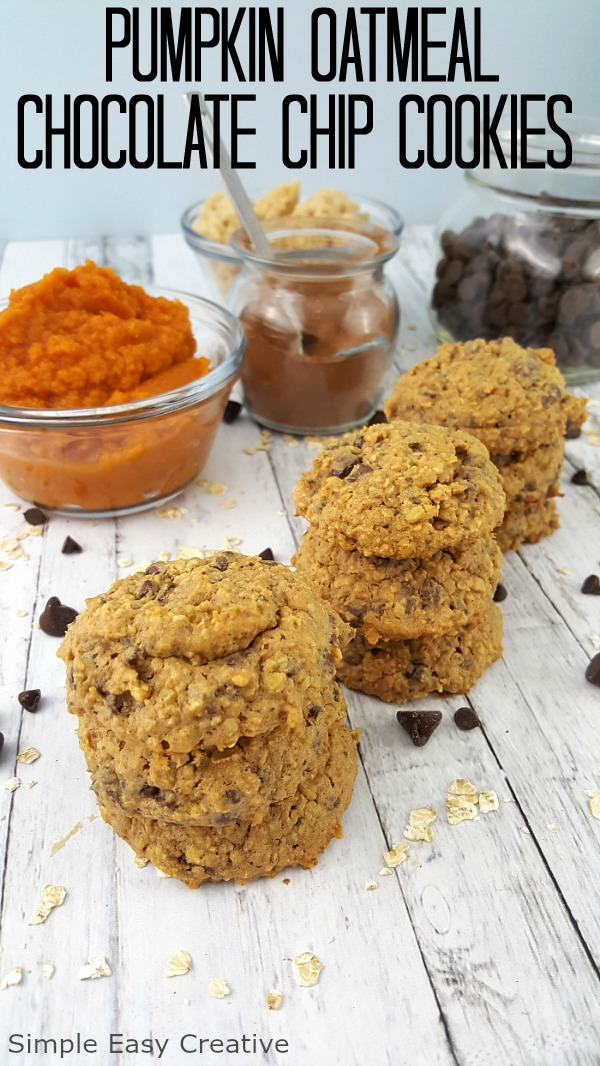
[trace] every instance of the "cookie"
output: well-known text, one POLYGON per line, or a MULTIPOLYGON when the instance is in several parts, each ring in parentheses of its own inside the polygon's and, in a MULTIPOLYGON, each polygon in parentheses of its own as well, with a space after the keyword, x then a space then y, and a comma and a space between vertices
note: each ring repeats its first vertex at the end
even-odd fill
POLYGON ((218 826, 237 821, 260 823, 271 805, 293 796, 305 776, 313 776, 322 771, 329 755, 331 729, 345 716, 346 704, 341 696, 327 705, 313 705, 302 723, 291 729, 280 728, 252 737, 241 737, 234 746, 223 751, 198 747, 182 756, 160 748, 149 754, 142 744, 121 747, 114 732, 88 727, 86 720, 79 723, 79 739, 92 775, 92 790, 111 796, 125 813, 176 824, 218 826))
POLYGON ((378 424, 341 436, 323 448, 314 461, 311 469, 301 477, 293 494, 297 509, 324 536, 335 535, 346 550, 357 550, 364 555, 391 558, 430 557, 442 549, 489 535, 502 519, 504 508, 504 495, 498 473, 481 442, 463 431, 451 432, 439 426, 397 422, 391 424, 378 424))
POLYGON ((506 513, 502 523, 496 532, 498 544, 502 551, 517 550, 522 543, 536 543, 544 537, 552 533, 560 525, 555 500, 551 498, 532 504, 511 507, 506 513))
POLYGON ((389 420, 404 419, 442 424, 453 430, 466 430, 479 438, 493 455, 506 455, 513 451, 530 450, 553 443, 565 435, 567 419, 583 418, 582 405, 567 394, 563 378, 550 349, 522 348, 509 337, 496 341, 473 340, 466 343, 443 344, 432 357, 416 365, 398 380, 384 410, 389 420))
POLYGON ((502 556, 494 538, 490 536, 439 551, 428 559, 412 558, 397 560, 372 556, 368 558, 355 551, 347 551, 329 536, 325 539, 311 526, 291 562, 312 580, 317 590, 351 626, 358 628, 367 644, 376 644, 383 640, 410 639, 424 634, 437 635, 453 631, 481 614, 491 599, 499 582, 502 556))
POLYGON ((147 858, 165 874, 178 878, 194 889, 206 881, 235 880, 242 884, 262 876, 272 877, 288 866, 312 867, 332 837, 341 838, 341 817, 350 800, 357 771, 356 745, 358 737, 340 724, 332 729, 330 753, 324 769, 313 777, 305 776, 295 795, 270 807, 259 825, 236 822, 218 828, 176 825, 124 813, 116 799, 99 790, 98 798, 102 816, 133 849, 140 858, 147 858))
POLYGON ((560 487, 560 478, 564 457, 564 438, 558 438, 554 443, 541 446, 530 451, 522 452, 514 451, 506 455, 495 454, 490 457, 499 470, 506 496, 506 510, 512 508, 514 504, 528 505, 558 494, 560 487))
POLYGON ((451 633, 440 636, 427 636, 406 641, 388 641, 371 648, 359 632, 346 648, 337 672, 341 681, 349 687, 389 702, 401 702, 435 693, 465 693, 502 653, 502 613, 492 602, 481 617, 451 633))
POLYGON ((58 652, 67 664, 67 708, 80 717, 90 714, 101 728, 110 728, 124 746, 142 742, 150 754, 162 749, 185 756, 199 745, 224 750, 233 746, 242 737, 251 737, 282 725, 291 728, 304 720, 310 707, 321 704, 324 692, 329 694, 342 644, 350 637, 346 625, 318 597, 308 582, 282 565, 230 553, 222 553, 206 560, 188 560, 150 566, 145 574, 134 574, 114 584, 108 593, 88 601, 87 608, 70 628, 58 652))

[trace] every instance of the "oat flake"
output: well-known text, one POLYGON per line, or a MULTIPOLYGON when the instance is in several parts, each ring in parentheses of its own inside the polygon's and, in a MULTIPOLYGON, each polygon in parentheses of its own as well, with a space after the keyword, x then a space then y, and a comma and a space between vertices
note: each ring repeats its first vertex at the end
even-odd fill
POLYGON ((55 967, 52 963, 42 964, 42 972, 44 977, 49 980, 54 976, 55 972, 55 967))
POLYGON ((449 795, 446 802, 447 806, 447 819, 449 824, 454 825, 466 820, 474 820, 478 814, 478 809, 475 803, 464 795, 455 796, 449 795))
POLYGON ((108 963, 104 956, 90 958, 80 969, 77 976, 79 980, 97 979, 110 976, 112 972, 108 963))
POLYGON ((40 752, 35 748, 29 747, 18 753, 16 758, 19 763, 26 764, 30 764, 36 761, 40 756, 40 752))
POLYGON ((407 859, 409 850, 409 843, 400 842, 395 844, 394 844, 390 850, 384 853, 383 858, 388 867, 395 867, 399 865, 407 859))
POLYGON ((148 859, 136 855, 133 860, 135 865, 140 869, 144 868, 148 865, 149 861, 148 859))
POLYGON ((477 796, 477 790, 473 784, 466 779, 456 779, 449 785, 447 790, 448 794, 458 796, 473 797, 477 796))
POLYGON ((381 877, 388 877, 392 875, 392 872, 390 868, 386 867, 385 867, 381 869, 380 868, 379 875, 381 877))
POLYGON ((558 826, 552 823, 548 823, 546 828, 551 832, 553 833, 557 833, 558 831, 558 826))
POLYGON ((410 810, 409 816, 409 823, 405 828, 403 835, 408 841, 419 841, 432 843, 434 838, 434 834, 430 824, 437 819, 437 813, 430 807, 423 807, 410 810))
POLYGON ((266 1004, 269 1010, 278 1010, 281 1008, 283 1001, 283 995, 280 991, 274 990, 270 990, 266 997, 266 1004))
POLYGON ((13 792, 20 787, 21 781, 16 777, 12 777, 4 782, 2 787, 9 792, 13 792))
POLYGON ((292 962, 292 968, 294 977, 297 983, 303 987, 311 987, 317 984, 321 973, 324 967, 315 955, 308 951, 300 954, 295 957, 292 962))
POLYGON ((17 985, 21 983, 23 975, 22 967, 18 966, 14 966, 0 981, 0 990, 5 990, 7 987, 17 985))
POLYGON ((169 977, 186 975, 192 968, 192 959, 188 952, 182 949, 173 955, 169 960, 165 968, 164 975, 169 977))
POLYGON ((213 978, 209 984, 208 988, 211 995, 220 999, 225 997, 230 994, 230 989, 226 982, 217 978, 213 978))
POLYGON ((494 790, 482 790, 479 794, 478 801, 481 814, 485 814, 499 809, 498 797, 494 790))
POLYGON ((594 817, 600 819, 600 793, 595 790, 587 790, 585 793, 589 801, 589 810, 594 817))
POLYGON ((231 499, 224 499, 220 505, 221 509, 232 509, 237 506, 237 502, 231 499))
POLYGON ((41 900, 36 909, 28 921, 28 925, 32 926, 43 923, 54 908, 62 905, 66 896, 66 889, 60 886, 44 885, 41 892, 41 900))
POLYGON ((378 883, 373 880, 369 880, 365 882, 365 887, 366 891, 373 891, 377 890, 378 886, 377 884, 378 883))
POLYGON ((129 557, 125 556, 117 559, 117 566, 120 568, 130 568, 133 564, 133 560, 129 557))

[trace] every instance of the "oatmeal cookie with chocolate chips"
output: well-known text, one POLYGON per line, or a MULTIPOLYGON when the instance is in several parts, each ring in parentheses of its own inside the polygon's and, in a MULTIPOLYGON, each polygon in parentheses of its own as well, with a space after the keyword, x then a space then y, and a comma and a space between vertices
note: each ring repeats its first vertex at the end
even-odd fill
POLYGON ((453 632, 438 636, 426 636, 412 640, 382 642, 374 647, 369 646, 359 632, 345 650, 338 672, 341 681, 349 687, 389 702, 401 702, 435 693, 466 693, 484 672, 502 654, 502 613, 492 602, 481 616, 453 632))
POLYGON ((162 749, 184 756, 200 745, 224 750, 235 745, 240 737, 254 736, 284 725, 290 728, 304 721, 310 708, 330 695, 341 646, 350 636, 342 620, 320 600, 307 580, 282 565, 226 552, 205 560, 193 559, 152 565, 145 574, 133 574, 115 583, 107 593, 90 600, 58 650, 67 665, 67 709, 94 726, 112 730, 122 745, 142 744, 149 754, 162 749))
POLYGON ((564 438, 559 438, 554 443, 541 446, 530 451, 522 452, 514 451, 506 455, 491 455, 492 460, 499 470, 507 500, 506 505, 507 511, 515 505, 521 504, 525 506, 559 494, 560 488, 560 478, 564 457, 564 438))
POLYGON ((198 746, 186 753, 177 753, 158 745, 151 752, 141 744, 121 746, 114 731, 95 728, 81 721, 78 734, 92 778, 92 790, 114 800, 125 813, 176 824, 218 826, 237 821, 261 822, 272 804, 294 795, 304 777, 323 771, 329 755, 331 729, 345 716, 346 704, 340 693, 325 706, 313 704, 302 721, 290 728, 278 728, 253 737, 240 737, 235 745, 222 751, 198 746))
POLYGON ((522 348, 509 337, 495 341, 478 340, 441 345, 434 356, 419 363, 399 378, 390 397, 384 406, 388 420, 403 419, 444 425, 451 429, 467 430, 482 441, 493 455, 508 455, 512 450, 527 451, 554 443, 565 436, 567 421, 582 423, 586 404, 567 394, 563 376, 556 366, 553 352, 549 349, 522 348))
POLYGON ((293 494, 297 509, 320 532, 334 534, 347 550, 358 550, 362 555, 392 558, 429 557, 442 549, 487 536, 502 519, 505 499, 498 473, 482 443, 464 431, 452 432, 439 426, 397 422, 366 427, 357 433, 347 433, 322 449, 309 471, 302 476, 293 494))
POLYGON ((554 499, 550 498, 535 503, 511 507, 506 513, 503 521, 496 534, 499 546, 502 551, 516 550, 524 543, 536 543, 559 527, 558 513, 554 499))
POLYGON ((288 866, 311 867, 332 838, 341 838, 340 819, 350 801, 357 770, 356 746, 358 735, 338 723, 332 729, 327 764, 312 776, 306 774, 294 795, 270 806, 259 825, 235 822, 219 827, 177 825, 125 813, 116 799, 98 788, 98 797, 102 816, 135 851, 138 857, 148 859, 162 871, 185 882, 189 887, 194 888, 207 881, 236 881, 242 884, 262 876, 272 877, 288 866))
POLYGON ((481 614, 491 599, 499 582, 502 555, 493 537, 486 537, 439 551, 428 559, 412 558, 398 560, 373 556, 367 558, 356 551, 347 551, 329 536, 323 537, 311 526, 291 562, 312 580, 319 592, 351 626, 358 630, 367 643, 373 645, 383 640, 408 639, 426 634, 437 635, 453 631, 481 614))

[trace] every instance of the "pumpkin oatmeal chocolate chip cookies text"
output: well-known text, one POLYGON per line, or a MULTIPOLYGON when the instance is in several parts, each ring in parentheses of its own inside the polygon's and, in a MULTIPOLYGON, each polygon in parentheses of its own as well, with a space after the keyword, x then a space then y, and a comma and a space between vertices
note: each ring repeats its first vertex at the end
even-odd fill
POLYGON ((330 838, 340 835, 340 818, 350 798, 356 772, 356 737, 343 723, 346 706, 334 674, 351 630, 319 597, 308 581, 282 565, 225 551, 208 559, 156 564, 113 585, 106 594, 93 598, 66 636, 59 652, 67 665, 67 708, 79 718, 78 734, 103 815, 139 854, 194 888, 205 880, 248 880, 263 875, 272 876, 287 864, 313 865, 330 838))

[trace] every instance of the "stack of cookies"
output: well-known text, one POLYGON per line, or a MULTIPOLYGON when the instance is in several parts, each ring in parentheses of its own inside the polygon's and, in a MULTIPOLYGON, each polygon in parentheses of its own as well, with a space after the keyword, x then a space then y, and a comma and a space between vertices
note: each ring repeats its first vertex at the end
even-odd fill
POLYGON ((350 632, 302 576, 281 565, 224 551, 210 558, 158 564, 115 583, 106 594, 94 598, 69 629, 59 653, 67 665, 67 708, 79 717, 78 733, 103 817, 133 847, 138 857, 151 860, 159 869, 194 888, 206 881, 237 879, 241 884, 262 875, 272 876, 287 865, 311 866, 331 838, 341 836, 340 819, 350 799, 356 772, 356 736, 343 724, 346 707, 334 674, 350 632))
POLYGON ((518 548, 522 542, 536 542, 559 526, 556 504, 564 455, 565 431, 579 427, 585 419, 585 402, 568 394, 551 350, 522 348, 508 337, 497 341, 475 341, 442 345, 433 357, 418 364, 399 379, 385 408, 387 418, 440 424, 454 430, 466 430, 484 443, 500 473, 506 496, 505 516, 497 531, 498 543, 503 551, 518 548))
POLYGON ((300 480, 293 495, 298 510, 311 524, 292 562, 315 583, 319 592, 355 630, 353 639, 343 652, 337 675, 349 686, 389 701, 402 701, 436 692, 465 692, 501 653, 502 619, 493 599, 500 575, 501 554, 491 533, 503 516, 504 498, 500 478, 483 445, 465 432, 452 432, 438 426, 399 422, 368 427, 342 436, 324 448, 300 480))

